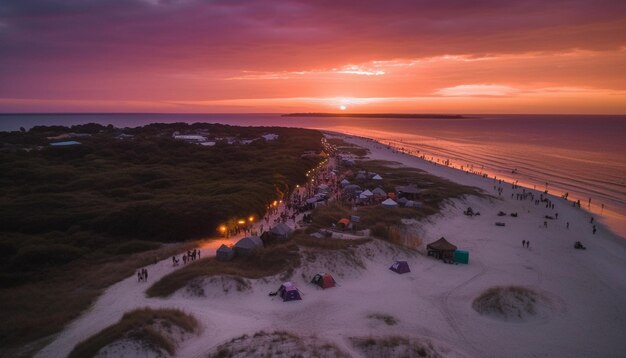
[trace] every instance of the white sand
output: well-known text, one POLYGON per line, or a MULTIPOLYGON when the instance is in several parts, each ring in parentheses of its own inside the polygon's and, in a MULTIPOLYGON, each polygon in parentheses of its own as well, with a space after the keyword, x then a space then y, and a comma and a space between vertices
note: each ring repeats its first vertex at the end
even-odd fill
MULTIPOLYGON (((440 214, 422 225, 421 236, 426 244, 443 236, 460 248, 470 251, 470 265, 447 265, 421 254, 407 254, 378 241, 358 248, 367 269, 360 269, 333 253, 315 262, 309 262, 294 275, 294 280, 304 294, 302 301, 283 303, 280 299, 268 297, 267 292, 277 289, 278 279, 251 280, 252 286, 249 290, 223 292, 221 284, 205 282, 206 297, 195 297, 183 290, 166 299, 147 299, 143 292, 149 285, 137 283, 134 276, 113 285, 99 299, 92 308, 71 324, 49 345, 38 353, 38 357, 65 357, 76 344, 119 320, 124 312, 143 306, 180 308, 192 314, 203 323, 202 333, 185 341, 178 349, 179 357, 201 357, 219 345, 239 336, 260 331, 284 330, 297 335, 317 338, 335 345, 350 355, 360 356, 359 351, 349 343, 348 337, 401 335, 405 337, 430 340, 448 356, 489 357, 625 357, 626 347, 626 249, 622 238, 617 238, 599 224, 597 234, 592 236, 589 214, 554 197, 555 210, 510 198, 511 185, 504 185, 503 198, 490 200, 474 198, 453 202, 440 214), (550 303, 542 308, 535 318, 517 322, 507 322, 478 314, 472 307, 472 301, 486 289, 498 285, 517 285, 532 289, 548 298, 550 303), (338 287, 322 291, 301 278, 319 270, 332 272, 339 283, 338 287), (394 258, 407 259, 412 273, 399 275, 387 270, 394 258), (366 316, 374 313, 391 315, 399 321, 395 326, 366 316), (468 206, 480 210, 481 216, 469 218, 461 213, 468 206), (543 228, 544 215, 553 215, 556 210, 560 218, 549 222, 549 228, 543 228), (498 211, 520 213, 518 218, 496 216, 498 211), (588 250, 574 250, 573 242, 581 240, 588 250), (531 240, 530 249, 522 248, 521 240, 531 240), (494 226, 495 221, 507 222, 505 227, 494 226), (565 221, 570 221, 570 230, 565 229, 565 221)), ((371 149, 370 158, 396 161, 463 184, 479 187, 496 196, 492 180, 435 165, 407 155, 396 153, 374 142, 353 138, 353 142, 371 149)), ((149 267, 151 283, 174 269, 169 259, 149 267)), ((216 242, 213 247, 203 248, 203 257, 213 253, 222 242, 216 242)))

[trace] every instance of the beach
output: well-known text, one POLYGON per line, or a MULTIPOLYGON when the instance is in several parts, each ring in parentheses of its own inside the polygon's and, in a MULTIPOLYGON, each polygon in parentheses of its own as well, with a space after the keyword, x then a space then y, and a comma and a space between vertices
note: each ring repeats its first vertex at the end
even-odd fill
MULTIPOLYGON (((407 167, 420 169, 457 183, 481 189, 487 196, 452 200, 437 214, 420 223, 419 236, 423 243, 415 250, 404 250, 376 239, 355 249, 357 264, 336 252, 319 255, 316 260, 303 262, 290 279, 303 291, 303 301, 286 302, 267 295, 282 283, 278 277, 250 280, 248 288, 239 291, 228 277, 208 279, 201 282, 205 295, 197 295, 185 288, 166 298, 146 298, 144 291, 149 287, 132 276, 112 286, 85 312, 35 356, 40 357, 64 357, 80 342, 119 320, 125 312, 141 307, 178 308, 196 317, 201 322, 201 332, 180 342, 176 357, 203 357, 219 346, 244 335, 253 336, 258 332, 285 331, 319 345, 328 344, 352 357, 368 356, 367 351, 356 348, 353 338, 403 337, 416 342, 428 342, 440 355, 452 357, 622 357, 626 344, 623 338, 626 331, 626 249, 625 240, 591 219, 594 215, 557 196, 545 195, 555 205, 553 209, 529 200, 518 200, 516 194, 532 192, 538 199, 542 192, 520 187, 431 162, 396 150, 383 143, 360 137, 340 136, 346 141, 368 149, 367 159, 394 162, 407 167), (535 314, 511 319, 477 313, 473 301, 489 288, 512 285, 527 288, 539 295, 535 314), (441 237, 470 252, 469 265, 448 265, 426 255, 426 245, 441 237), (308 282, 316 272, 331 272, 338 283, 338 287, 322 290, 308 282), (388 269, 398 259, 406 260, 412 271, 400 276, 388 269), (470 207, 481 216, 468 217, 462 213, 470 207), (574 250, 575 241, 582 241, 587 250, 574 250), (389 324, 377 317, 392 317, 395 323, 389 324), (598 232, 591 233, 595 223, 598 232), (530 241, 528 248, 521 241, 530 241)), ((175 270, 168 258, 149 267, 151 284, 175 270)), ((110 354, 143 357, 151 355, 127 343, 108 348, 110 354)), ((229 240, 214 240, 201 247, 202 257, 212 256, 219 245, 234 242, 234 237, 229 240)), ((259 344, 259 354, 270 347, 259 344)))

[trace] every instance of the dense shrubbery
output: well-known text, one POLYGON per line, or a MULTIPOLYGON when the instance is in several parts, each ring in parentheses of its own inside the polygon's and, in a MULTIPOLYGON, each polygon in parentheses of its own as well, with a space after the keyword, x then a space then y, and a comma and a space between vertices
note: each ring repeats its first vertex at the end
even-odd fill
POLYGON ((155 248, 144 241, 177 241, 214 234, 218 225, 230 219, 263 214, 268 203, 304 180, 306 171, 317 164, 316 159, 300 159, 305 150, 320 150, 320 132, 301 129, 236 127, 214 124, 153 124, 123 131, 134 136, 132 140, 114 139, 122 131, 113 127, 90 124, 71 127, 35 127, 26 132, 1 132, 0 141, 4 147, 0 152, 0 232, 4 238, 0 243, 0 269, 3 274, 26 270, 39 270, 66 263, 100 249, 108 254, 124 254, 155 248), (174 131, 185 133, 201 131, 220 138, 254 139, 271 132, 279 135, 278 140, 269 142, 259 139, 247 145, 229 145, 223 141, 212 147, 204 147, 171 139, 174 131), (46 138, 69 132, 93 134, 78 139, 83 145, 65 147, 50 147, 46 138), (127 242, 134 239, 143 240, 141 244, 127 242))

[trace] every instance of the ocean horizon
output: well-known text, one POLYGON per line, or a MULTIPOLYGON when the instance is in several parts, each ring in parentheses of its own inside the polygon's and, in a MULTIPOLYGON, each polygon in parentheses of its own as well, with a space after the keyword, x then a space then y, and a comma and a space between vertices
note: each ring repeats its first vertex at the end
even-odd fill
POLYGON ((35 114, 0 114, 0 131, 11 131, 43 125, 56 125, 69 126, 88 123, 110 124, 119 128, 143 126, 151 123, 198 122, 217 123, 242 126, 263 126, 298 127, 340 132, 347 134, 371 138, 428 160, 441 163, 448 161, 459 169, 483 172, 510 182, 517 181, 520 185, 559 196, 567 193, 570 200, 580 200, 581 206, 588 210, 617 234, 626 239, 626 142, 626 116, 610 115, 513 115, 469 114, 459 118, 378 118, 336 117, 284 117, 274 113, 240 114, 212 113, 204 114, 149 113, 39 113, 35 114))

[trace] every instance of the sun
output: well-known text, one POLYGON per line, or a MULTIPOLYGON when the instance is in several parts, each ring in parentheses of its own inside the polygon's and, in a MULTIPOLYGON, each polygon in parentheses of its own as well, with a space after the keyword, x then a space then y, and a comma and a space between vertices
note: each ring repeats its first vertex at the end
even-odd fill
POLYGON ((340 105, 339 108, 341 111, 345 111, 347 108, 347 106, 345 105, 340 105))

